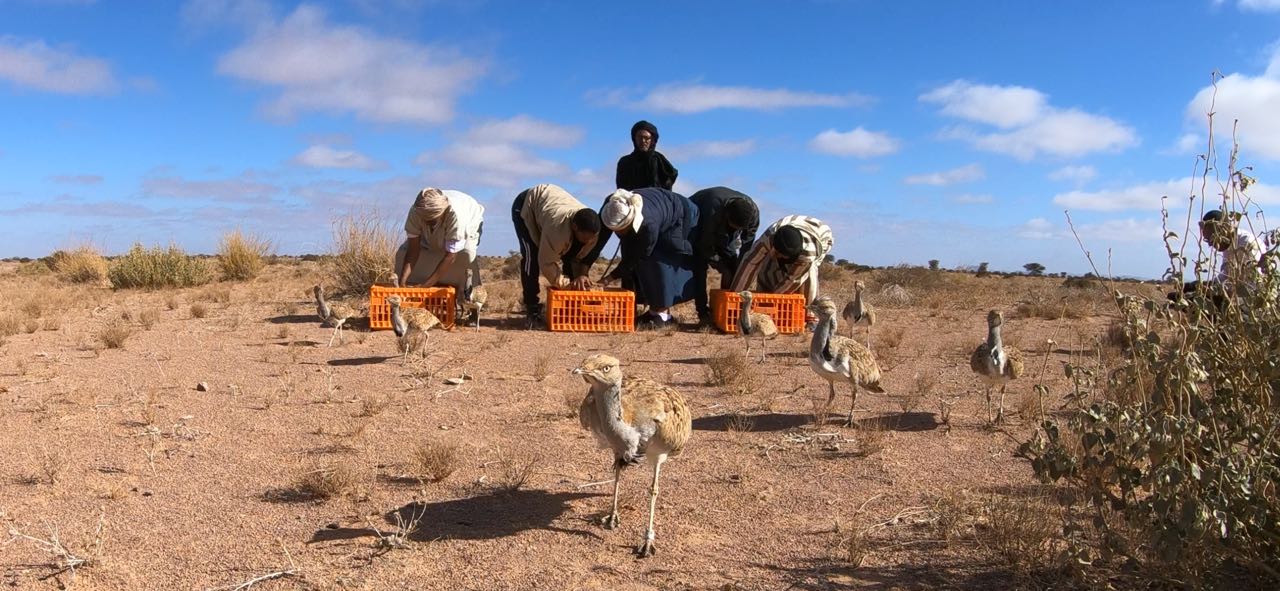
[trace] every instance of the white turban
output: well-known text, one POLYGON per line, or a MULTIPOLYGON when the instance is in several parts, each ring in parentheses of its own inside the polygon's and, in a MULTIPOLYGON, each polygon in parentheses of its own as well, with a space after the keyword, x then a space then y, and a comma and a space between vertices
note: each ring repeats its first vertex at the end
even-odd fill
POLYGON ((641 226, 643 219, 642 209, 644 204, 642 198, 639 194, 623 189, 618 189, 607 197, 606 201, 600 212, 601 220, 604 225, 612 231, 617 231, 629 226, 637 232, 641 226))
POLYGON ((421 190, 417 196, 413 207, 422 211, 423 218, 429 221, 440 217, 450 205, 447 198, 439 189, 428 187, 421 190))

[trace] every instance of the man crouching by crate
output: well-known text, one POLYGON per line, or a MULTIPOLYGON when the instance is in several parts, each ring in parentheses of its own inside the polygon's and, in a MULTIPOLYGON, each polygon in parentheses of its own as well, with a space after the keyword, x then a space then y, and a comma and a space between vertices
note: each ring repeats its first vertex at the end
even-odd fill
POLYGON ((593 286, 588 274, 608 239, 609 231, 602 226, 598 213, 580 202, 562 188, 553 184, 540 184, 518 194, 512 205, 512 218, 520 246, 521 262, 520 271, 524 304, 530 327, 545 325, 545 319, 539 299, 540 285, 539 276, 545 277, 550 286, 563 289, 586 290, 593 286))
MULTIPOLYGON (((754 283, 755 290, 766 293, 804 293, 806 305, 816 300, 819 292, 819 268, 824 258, 833 249, 833 235, 830 227, 816 218, 800 215, 789 215, 769 226, 755 242, 744 258, 735 275, 730 288, 734 292, 751 289, 754 283)), ((812 313, 806 313, 806 325, 812 325, 816 320, 812 313)))
POLYGON ((484 207, 472 197, 459 191, 438 189, 429 187, 420 191, 408 213, 405 224, 407 238, 395 254, 395 268, 400 270, 401 285, 426 287, 453 286, 460 302, 470 298, 470 289, 481 284, 477 255, 477 251, 482 232, 484 207))

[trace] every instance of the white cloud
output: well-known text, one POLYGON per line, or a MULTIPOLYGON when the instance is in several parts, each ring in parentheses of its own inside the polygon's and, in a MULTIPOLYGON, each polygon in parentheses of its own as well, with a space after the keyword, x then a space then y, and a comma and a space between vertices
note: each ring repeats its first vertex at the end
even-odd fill
POLYGON ((1173 146, 1169 150, 1170 153, 1180 155, 1192 154, 1201 149, 1205 146, 1206 139, 1198 133, 1187 133, 1180 136, 1173 146))
POLYGON ((985 178, 985 171, 980 164, 975 163, 948 170, 905 177, 903 182, 910 185, 919 185, 946 186, 954 184, 975 181, 985 178))
POLYGON ((1154 217, 1149 219, 1138 219, 1130 218, 1105 220, 1100 222, 1080 224, 1076 228, 1077 232, 1082 239, 1089 239, 1118 242, 1142 242, 1157 243, 1163 239, 1164 231, 1159 219, 1154 217))
POLYGON ((840 94, 830 94, 782 89, 770 89, 741 86, 720 86, 691 83, 668 83, 654 88, 639 99, 630 99, 631 92, 624 90, 614 90, 593 93, 599 101, 609 104, 623 104, 633 108, 685 114, 698 113, 718 109, 772 110, 801 107, 845 107, 864 106, 872 102, 871 98, 856 93, 840 94))
POLYGON ((425 152, 417 156, 416 163, 438 171, 450 181, 456 180, 502 188, 513 188, 525 181, 552 178, 567 175, 570 169, 564 164, 535 155, 528 147, 567 148, 577 143, 583 135, 581 128, 561 125, 521 115, 510 119, 485 122, 472 127, 457 140, 439 151, 425 152))
POLYGON ((1060 157, 1077 157, 1096 152, 1115 152, 1137 144, 1136 132, 1130 127, 1107 117, 1086 113, 1077 109, 1059 109, 1048 104, 1046 94, 1025 87, 977 85, 960 80, 921 95, 920 101, 941 105, 941 113, 968 121, 994 126, 1001 131, 983 132, 964 127, 947 128, 939 135, 946 139, 963 139, 984 150, 1009 155, 1021 160, 1030 160, 1042 154, 1060 157))
POLYGON ((662 150, 669 158, 678 161, 686 161, 710 158, 735 158, 754 152, 756 148, 756 141, 751 139, 736 141, 702 141, 667 147, 662 150))
POLYGON ((293 164, 314 168, 333 168, 346 169, 373 170, 385 167, 385 163, 372 159, 365 155, 353 150, 346 150, 338 149, 326 144, 317 144, 309 147, 291 160, 293 164))
POLYGON ((1028 220, 1016 231, 1019 237, 1031 239, 1049 239, 1057 237, 1058 232, 1054 225, 1044 218, 1039 217, 1028 220))
MULTIPOLYGON (((1138 210, 1159 210, 1164 204, 1173 209, 1183 207, 1191 195, 1200 191, 1201 179, 1187 177, 1163 182, 1151 182, 1125 187, 1092 191, 1072 191, 1056 195, 1052 200, 1056 205, 1073 209, 1105 211, 1138 210), (1167 204, 1162 201, 1163 196, 1171 197, 1167 204)), ((1280 187, 1257 182, 1246 190, 1247 197, 1260 204, 1280 203, 1280 187)), ((1221 202, 1222 198, 1220 190, 1211 178, 1206 189, 1205 202, 1211 206, 1221 202)))
POLYGON ((900 141, 885 133, 869 131, 860 126, 847 132, 840 132, 834 129, 830 129, 822 132, 809 141, 809 146, 811 150, 821 153, 839 156, 848 156, 862 158, 881 156, 894 153, 900 148, 900 141))
POLYGON ((1097 170, 1092 166, 1082 165, 1080 166, 1065 166, 1049 173, 1048 178, 1055 181, 1068 181, 1080 185, 1088 182, 1097 177, 1097 170))
POLYGON ((280 94, 265 107, 269 114, 286 118, 305 112, 353 113, 359 118, 372 121, 438 124, 453 120, 455 100, 482 75, 486 65, 479 61, 462 57, 449 50, 397 39, 380 37, 359 27, 331 25, 327 22, 323 10, 303 4, 282 21, 260 27, 245 43, 220 58, 217 69, 220 73, 277 88, 280 94))
POLYGON ((976 85, 963 80, 958 80, 919 96, 920 101, 942 105, 942 112, 951 116, 992 125, 1006 129, 1030 123, 1042 115, 1047 108, 1047 96, 1036 90, 1018 86, 1004 86, 976 85))
POLYGON ((281 192, 280 187, 256 179, 253 174, 245 173, 235 178, 207 180, 192 180, 175 176, 155 177, 147 178, 142 181, 142 194, 153 197, 192 199, 225 202, 232 202, 256 204, 271 200, 281 192))
POLYGON ((513 143, 552 148, 565 148, 573 146, 581 140, 584 135, 583 130, 578 127, 561 125, 533 118, 526 115, 519 115, 509 119, 486 122, 473 127, 466 133, 465 140, 474 143, 513 143))
POLYGON ((1216 89, 1213 85, 1202 88, 1189 103, 1186 112, 1188 120, 1196 124, 1203 124, 1211 103, 1216 114, 1214 119, 1220 137, 1230 133, 1233 122, 1239 121, 1238 139, 1242 150, 1269 160, 1280 160, 1280 45, 1273 49, 1268 67, 1262 75, 1254 76, 1238 73, 1229 74, 1217 82, 1216 89))
POLYGON ((1280 11, 1280 0, 1239 0, 1239 7, 1243 10, 1250 10, 1262 12, 1276 11, 1280 11))
POLYGON ((120 86, 113 73, 111 65, 103 59, 77 55, 72 49, 51 47, 41 40, 24 42, 12 37, 0 37, 0 80, 7 80, 16 86, 48 92, 66 94, 106 94, 116 91, 120 86))
POLYGON ((994 202, 994 198, 990 195, 984 194, 963 194, 952 198, 952 201, 959 204, 988 204, 994 202))

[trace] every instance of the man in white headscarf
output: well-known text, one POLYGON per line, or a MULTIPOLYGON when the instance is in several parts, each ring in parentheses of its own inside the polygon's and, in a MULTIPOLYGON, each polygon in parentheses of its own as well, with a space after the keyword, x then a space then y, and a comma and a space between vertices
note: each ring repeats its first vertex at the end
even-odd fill
POLYGON ((600 212, 601 223, 619 236, 621 257, 616 268, 602 281, 606 284, 621 279, 624 288, 634 290, 637 302, 650 308, 646 314, 636 319, 637 328, 643 329, 673 326, 678 323, 669 311, 672 306, 696 298, 693 279, 691 233, 697 225, 699 213, 697 207, 685 197, 664 189, 648 187, 632 191, 619 189, 608 197, 600 212))
POLYGON ((472 286, 480 284, 477 251, 482 231, 484 207, 469 195, 456 190, 444 190, 428 187, 420 191, 408 213, 405 224, 406 239, 397 252, 395 258, 395 268, 399 273, 402 286, 418 285, 428 287, 443 285, 453 286, 459 299, 465 298, 472 286))

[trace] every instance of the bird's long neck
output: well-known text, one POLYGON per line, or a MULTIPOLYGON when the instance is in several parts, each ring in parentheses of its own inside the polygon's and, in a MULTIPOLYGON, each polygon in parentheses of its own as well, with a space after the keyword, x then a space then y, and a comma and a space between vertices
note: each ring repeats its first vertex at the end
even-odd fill
POLYGON ((323 291, 316 291, 315 295, 317 306, 317 311, 320 316, 327 319, 331 314, 331 309, 324 297, 323 291))
POLYGON ((830 364, 834 357, 830 350, 830 340, 836 329, 836 321, 833 315, 821 318, 815 327, 811 341, 810 354, 811 363, 819 364, 831 371, 835 371, 835 367, 830 364))
POLYGON ((739 326, 740 330, 743 335, 751 334, 753 327, 750 315, 751 307, 751 301, 743 297, 742 301, 739 322, 739 326))
POLYGON ((610 442, 615 449, 628 448, 634 448, 639 440, 639 432, 631 425, 623 421, 623 413, 621 391, 621 384, 604 385, 594 384, 592 388, 593 395, 597 403, 596 407, 602 427, 602 433, 610 442))
POLYGON ((862 289, 856 289, 853 304, 855 313, 859 318, 863 316, 864 312, 862 292, 862 289))
POLYGON ((988 334, 987 341, 988 349, 993 360, 997 364, 997 369, 1001 369, 1000 366, 1003 360, 1004 354, 1002 343, 1001 329, 999 324, 990 324, 988 334))
POLYGON ((391 304, 391 322, 393 330, 397 337, 403 337, 407 332, 408 328, 405 320, 401 313, 400 306, 397 304, 391 304))

